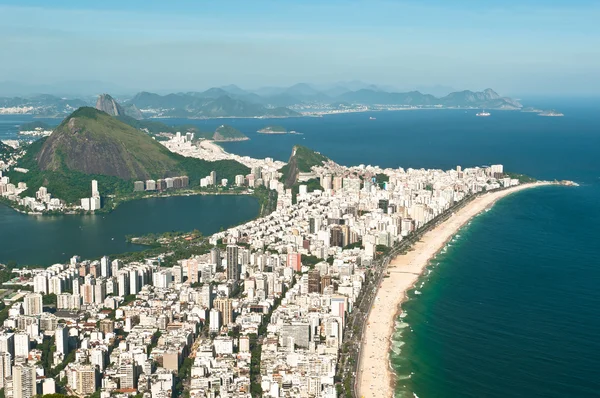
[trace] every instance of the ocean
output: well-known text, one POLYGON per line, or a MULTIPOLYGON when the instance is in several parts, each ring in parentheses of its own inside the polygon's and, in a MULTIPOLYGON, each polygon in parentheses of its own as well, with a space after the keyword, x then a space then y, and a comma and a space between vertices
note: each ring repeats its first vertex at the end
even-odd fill
POLYGON ((225 150, 245 155, 287 160, 293 145, 300 144, 313 148, 343 164, 377 164, 385 167, 444 168, 502 163, 506 170, 527 174, 540 179, 571 179, 582 185, 574 188, 552 186, 523 191, 500 201, 489 211, 475 218, 432 263, 403 306, 404 313, 397 321, 390 361, 397 375, 397 397, 600 397, 600 318, 597 311, 600 306, 600 269, 598 237, 600 222, 600 105, 582 101, 548 104, 564 113, 564 117, 540 117, 535 114, 493 111, 489 118, 475 118, 475 111, 442 110, 362 113, 311 118, 272 120, 211 120, 194 122, 206 128, 229 122, 248 135, 252 140, 224 144, 225 150), (256 130, 269 124, 279 124, 304 135, 271 136, 256 134, 256 130))
POLYGON ((427 275, 422 277, 404 305, 393 339, 392 365, 398 377, 397 396, 443 397, 600 397, 600 316, 598 228, 600 220, 600 105, 597 101, 583 100, 533 104, 562 111, 565 117, 542 117, 529 113, 493 111, 489 118, 474 117, 477 111, 435 110, 365 113, 326 116, 321 118, 185 120, 169 119, 172 124, 194 123, 207 130, 227 122, 247 134, 252 140, 224 144, 225 149, 238 154, 287 160, 295 143, 308 146, 345 165, 374 164, 386 167, 440 168, 444 169, 502 163, 508 171, 523 173, 542 179, 569 179, 580 183, 580 187, 546 187, 523 191, 503 199, 462 229, 445 250, 432 261, 427 275), (270 124, 282 125, 303 135, 260 135, 255 131, 270 124))

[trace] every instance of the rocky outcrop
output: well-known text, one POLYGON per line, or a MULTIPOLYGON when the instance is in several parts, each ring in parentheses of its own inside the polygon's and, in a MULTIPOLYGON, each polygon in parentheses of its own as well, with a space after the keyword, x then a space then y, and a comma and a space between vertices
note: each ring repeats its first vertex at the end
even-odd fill
POLYGON ((138 120, 143 119, 143 115, 139 109, 137 108, 135 104, 128 104, 124 106, 120 105, 113 97, 108 94, 103 94, 98 97, 95 108, 108 114, 115 117, 122 116, 126 115, 134 118, 138 120))

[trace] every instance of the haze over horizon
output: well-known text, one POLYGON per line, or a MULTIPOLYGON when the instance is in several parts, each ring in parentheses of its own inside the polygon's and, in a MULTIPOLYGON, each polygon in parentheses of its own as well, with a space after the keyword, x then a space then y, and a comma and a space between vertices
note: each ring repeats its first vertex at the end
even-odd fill
POLYGON ((591 1, 528 1, 526 6, 511 0, 496 6, 470 0, 447 3, 441 1, 415 2, 353 2, 331 1, 324 4, 314 1, 286 3, 265 1, 202 3, 187 1, 168 4, 157 1, 132 1, 124 3, 110 0, 97 5, 66 0, 49 3, 41 1, 0 1, 1 33, 0 52, 6 56, 0 66, 0 96, 46 91, 90 95, 100 91, 122 94, 143 90, 160 92, 197 91, 233 83, 248 90, 264 86, 288 86, 302 82, 323 86, 343 81, 358 80, 403 91, 417 89, 426 92, 492 88, 504 95, 594 95, 600 90, 600 55, 597 50, 600 37, 600 5, 591 1))

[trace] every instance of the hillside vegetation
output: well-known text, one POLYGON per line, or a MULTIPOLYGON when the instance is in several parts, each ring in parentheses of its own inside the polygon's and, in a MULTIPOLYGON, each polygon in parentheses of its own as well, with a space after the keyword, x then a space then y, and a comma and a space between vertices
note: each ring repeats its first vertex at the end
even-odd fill
POLYGON ((304 146, 297 145, 292 149, 292 154, 287 164, 279 170, 283 175, 282 180, 287 188, 292 187, 297 181, 299 173, 306 173, 310 172, 312 167, 321 165, 325 162, 329 161, 329 158, 304 146))
POLYGON ((227 125, 221 125, 216 129, 212 139, 216 141, 223 141, 242 140, 246 140, 249 138, 237 129, 231 126, 227 125))
POLYGON ((165 177, 180 175, 183 171, 173 157, 170 151, 147 135, 123 123, 106 113, 90 107, 84 107, 77 110, 63 121, 44 142, 37 157, 38 165, 41 170, 59 171, 64 168, 89 174, 98 174, 118 177, 125 180, 138 179, 146 179, 152 176, 165 177))
POLYGON ((19 160, 19 166, 30 170, 25 174, 14 172, 8 173, 12 180, 27 182, 29 189, 25 194, 31 197, 40 186, 46 186, 53 195, 66 201, 72 203, 91 194, 90 181, 94 179, 98 180, 102 194, 129 194, 133 189, 133 181, 187 175, 191 186, 198 186, 200 178, 204 177, 214 170, 220 177, 233 181, 237 174, 249 174, 249 169, 240 163, 230 160, 213 162, 192 158, 187 158, 171 152, 148 135, 101 111, 91 108, 80 108, 62 122, 54 131, 51 136, 37 141, 30 145, 25 156, 19 160))

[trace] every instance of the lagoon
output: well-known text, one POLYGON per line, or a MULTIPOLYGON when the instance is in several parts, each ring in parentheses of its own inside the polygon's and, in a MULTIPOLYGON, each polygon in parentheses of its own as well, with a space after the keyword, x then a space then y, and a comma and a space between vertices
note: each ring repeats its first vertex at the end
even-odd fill
POLYGON ((15 261, 20 265, 37 265, 48 266, 58 262, 64 262, 74 255, 89 259, 112 254, 143 250, 143 246, 127 243, 125 239, 126 235, 198 230, 207 235, 217 232, 222 228, 227 228, 255 218, 259 212, 259 205, 257 199, 248 195, 200 195, 196 196, 178 196, 163 198, 150 198, 126 202, 109 214, 87 215, 34 216, 21 214, 4 205, 0 205, 0 263, 15 261))

